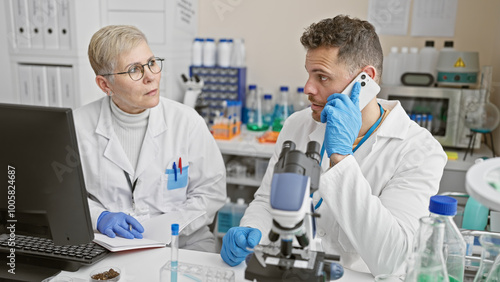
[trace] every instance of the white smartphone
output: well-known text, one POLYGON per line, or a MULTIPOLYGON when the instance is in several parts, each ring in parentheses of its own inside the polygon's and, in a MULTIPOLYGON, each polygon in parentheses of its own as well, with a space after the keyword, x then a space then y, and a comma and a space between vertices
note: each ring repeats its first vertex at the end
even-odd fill
POLYGON ((346 94, 346 95, 350 96, 353 86, 355 82, 360 82, 361 86, 359 97, 359 106, 361 111, 380 91, 380 87, 366 72, 361 72, 358 76, 354 78, 352 82, 343 90, 342 94, 346 94))

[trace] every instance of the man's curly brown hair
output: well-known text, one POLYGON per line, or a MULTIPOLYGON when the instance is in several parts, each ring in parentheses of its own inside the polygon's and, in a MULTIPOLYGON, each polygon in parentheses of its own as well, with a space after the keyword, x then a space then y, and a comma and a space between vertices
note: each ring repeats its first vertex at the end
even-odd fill
POLYGON ((338 55, 339 62, 344 63, 348 68, 349 74, 354 75, 362 68, 368 65, 374 66, 377 71, 375 81, 379 81, 382 74, 383 57, 383 53, 379 38, 375 31, 374 26, 369 22, 343 15, 335 16, 337 17, 325 19, 317 23, 311 24, 305 31, 300 39, 303 46, 308 50, 320 47, 335 47, 339 48, 338 55))

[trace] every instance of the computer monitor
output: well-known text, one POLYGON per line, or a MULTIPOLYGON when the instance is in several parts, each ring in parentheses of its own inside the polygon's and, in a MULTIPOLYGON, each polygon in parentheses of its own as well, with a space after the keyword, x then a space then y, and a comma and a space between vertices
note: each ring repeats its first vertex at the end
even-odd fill
POLYGON ((4 228, 0 234, 11 233, 12 229, 6 229, 6 227, 15 226, 14 235, 26 235, 49 238, 57 245, 74 245, 88 243, 92 241, 94 237, 90 216, 85 185, 80 159, 72 112, 70 108, 61 108, 8 104, 0 104, 0 166, 1 170, 0 201, 0 226, 4 228))

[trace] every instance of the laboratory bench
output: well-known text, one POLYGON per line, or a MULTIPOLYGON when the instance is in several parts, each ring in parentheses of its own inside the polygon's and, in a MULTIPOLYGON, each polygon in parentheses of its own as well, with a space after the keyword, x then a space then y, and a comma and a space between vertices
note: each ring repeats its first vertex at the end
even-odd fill
MULTIPOLYGON (((118 267, 121 271, 121 277, 119 281, 160 281, 160 269, 171 259, 171 252, 169 246, 164 248, 146 249, 112 253, 102 261, 90 266, 84 266, 75 272, 62 271, 56 277, 71 277, 73 282, 83 282, 89 281, 90 273, 96 269, 107 267, 118 267)), ((247 281, 244 277, 246 266, 245 261, 235 267, 231 267, 226 264, 217 253, 210 253, 179 249, 178 260, 179 264, 191 264, 225 270, 234 271, 234 282, 247 281)), ((343 277, 335 281, 357 281, 355 282, 373 281, 373 275, 366 273, 362 273, 346 269, 345 268, 343 277)), ((199 281, 197 280, 182 280, 180 276, 178 281, 199 281)))

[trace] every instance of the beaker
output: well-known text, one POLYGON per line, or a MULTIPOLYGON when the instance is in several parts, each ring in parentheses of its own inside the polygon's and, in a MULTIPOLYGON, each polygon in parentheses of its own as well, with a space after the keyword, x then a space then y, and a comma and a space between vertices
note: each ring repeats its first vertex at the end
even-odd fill
MULTIPOLYGON (((498 281, 499 277, 495 277, 494 280, 487 280, 488 276, 490 272, 493 268, 494 262, 496 262, 497 257, 500 252, 500 235, 492 234, 484 234, 480 236, 479 241, 482 248, 480 265, 477 273, 474 279, 474 282, 493 281, 498 281)), ((495 264, 496 268, 500 267, 497 262, 495 264)))

